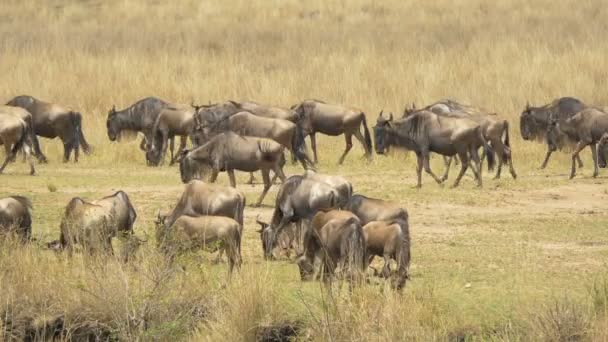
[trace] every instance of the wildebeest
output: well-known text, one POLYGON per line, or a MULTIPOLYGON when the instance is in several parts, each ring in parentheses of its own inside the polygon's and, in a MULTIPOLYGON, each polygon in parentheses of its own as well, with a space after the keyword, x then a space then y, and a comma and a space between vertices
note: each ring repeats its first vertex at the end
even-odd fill
MULTIPOLYGON (((276 245, 272 248, 271 255, 272 259, 275 251, 279 253, 284 253, 289 259, 291 254, 291 250, 297 250, 298 246, 297 247, 296 235, 297 233, 295 225, 292 224, 287 227, 281 230, 276 239, 276 245)), ((264 245, 263 232, 268 228, 269 224, 265 222, 261 221, 259 215, 256 218, 256 222, 261 228, 256 232, 260 233, 260 237, 262 241, 262 245, 264 245)))
POLYGON ((316 143, 316 133, 320 133, 332 136, 345 135, 346 147, 340 158, 338 163, 342 164, 346 156, 352 147, 352 136, 354 135, 364 147, 366 158, 371 158, 372 143, 371 138, 367 124, 365 113, 360 110, 353 109, 338 105, 329 104, 316 100, 306 100, 292 107, 295 111, 297 116, 297 124, 301 127, 304 137, 310 135, 312 149, 314 156, 314 163, 318 163, 316 143), (363 135, 360 130, 360 126, 363 126, 363 135))
POLYGON ((46 163, 47 161, 46 157, 42 153, 40 149, 38 138, 34 131, 33 126, 34 125, 32 115, 26 110, 20 107, 12 106, 8 106, 0 106, 0 115, 4 114, 8 114, 16 116, 22 119, 26 124, 29 127, 28 130, 30 134, 30 140, 32 144, 34 154, 40 163, 46 163))
POLYGON ((219 172, 224 170, 228 173, 231 187, 236 187, 235 170, 250 172, 261 171, 264 183, 264 189, 255 205, 260 205, 272 184, 269 174, 270 170, 274 171, 282 181, 286 180, 282 169, 283 153, 283 146, 272 140, 263 138, 241 136, 231 132, 219 134, 203 145, 189 151, 185 150, 180 162, 180 169, 181 179, 185 183, 196 177, 201 167, 210 167, 212 173, 210 181, 214 183, 219 172))
POLYGON ((176 158, 186 146, 186 140, 193 132, 195 125, 194 115, 195 113, 194 109, 189 106, 173 106, 162 109, 159 113, 153 128, 153 141, 146 153, 146 158, 149 163, 153 165, 158 165, 162 163, 165 157, 170 139, 170 166, 174 163, 176 158), (174 136, 180 136, 180 145, 176 154, 174 156, 174 136))
POLYGON ((306 153, 302 133, 298 131, 298 127, 292 122, 286 120, 257 116, 248 112, 240 112, 227 117, 222 118, 215 121, 210 120, 206 122, 200 122, 197 115, 195 119, 196 125, 192 140, 196 140, 196 145, 200 145, 214 136, 218 134, 230 131, 242 136, 247 136, 272 139, 290 151, 295 158, 306 168, 314 165, 306 153))
POLYGON ((410 260, 410 246, 409 235, 406 235, 399 222, 381 221, 372 221, 363 226, 363 231, 366 243, 367 265, 369 265, 375 256, 384 257, 384 265, 381 273, 384 278, 390 278, 391 274, 390 261, 394 259, 397 263, 397 275, 392 285, 395 288, 399 290, 404 287, 408 276, 408 271, 410 260))
POLYGON ((290 109, 273 106, 257 103, 252 101, 248 101, 240 102, 230 101, 237 109, 249 112, 257 116, 262 117, 287 120, 296 123, 297 117, 294 111, 290 109))
POLYGON ((298 247, 295 252, 299 255, 302 251, 302 236, 307 231, 311 220, 318 210, 328 208, 338 208, 338 192, 332 187, 324 182, 307 179, 304 176, 296 175, 288 178, 281 186, 277 194, 275 205, 271 221, 261 232, 262 245, 265 258, 271 258, 273 249, 277 246, 277 239, 282 230, 292 223, 296 223, 296 244, 298 247))
POLYGON ((572 164, 571 168, 570 179, 574 177, 576 173, 576 161, 579 154, 586 146, 590 147, 592 154, 592 158, 594 165, 594 170, 593 177, 597 177, 599 173, 598 166, 598 161, 596 145, 601 139, 604 134, 608 133, 608 114, 594 107, 587 107, 575 115, 561 121, 556 117, 550 119, 548 136, 554 136, 558 134, 564 134, 570 140, 576 143, 572 156, 572 164))
POLYGON ((344 276, 351 280, 359 279, 364 273, 366 265, 366 244, 364 234, 359 219, 353 214, 347 211, 333 210, 321 210, 314 217, 311 223, 311 228, 306 232, 304 240, 304 254, 298 258, 297 263, 299 267, 302 280, 307 280, 313 277, 315 260, 320 261, 321 271, 321 277, 334 275, 337 268, 341 271, 344 276))
POLYGON ((241 263, 240 247, 241 239, 241 225, 232 218, 221 216, 200 216, 194 217, 185 215, 178 217, 168 230, 164 227, 167 216, 161 216, 159 212, 156 222, 156 237, 159 249, 160 248, 171 257, 178 253, 192 250, 203 249, 211 252, 220 251, 220 254, 226 252, 228 259, 229 273, 232 273, 234 266, 240 267, 241 263))
POLYGON ((223 216, 231 218, 238 222, 242 231, 244 218, 244 209, 246 201, 244 194, 236 189, 214 184, 209 184, 199 180, 191 180, 185 187, 183 192, 174 208, 164 221, 165 225, 165 229, 169 229, 179 216, 223 216))
POLYGON ((470 158, 475 163, 470 165, 478 182, 478 186, 482 186, 480 162, 477 150, 483 146, 492 153, 487 153, 489 159, 493 153, 485 138, 479 124, 465 117, 455 117, 439 115, 429 111, 421 110, 401 119, 393 120, 392 113, 388 120, 384 118, 381 111, 375 127, 376 153, 384 154, 386 147, 390 146, 415 151, 417 158, 417 187, 421 187, 421 176, 422 168, 434 178, 437 183, 441 184, 443 180, 437 177, 431 170, 429 161, 430 151, 446 156, 458 155, 461 161, 461 170, 453 185, 457 186, 470 164, 470 158))
POLYGON ((141 132, 144 136, 140 145, 140 149, 147 151, 147 145, 152 143, 153 139, 153 128, 157 118, 161 110, 171 106, 171 104, 161 99, 154 97, 147 97, 136 102, 130 106, 122 110, 117 111, 114 106, 108 112, 107 122, 106 120, 108 138, 112 141, 120 140, 123 131, 141 132))
POLYGON ((101 250, 111 254, 113 253, 112 244, 112 238, 119 234, 133 234, 133 225, 137 217, 136 213, 127 194, 121 190, 112 195, 101 198, 101 199, 89 202, 79 197, 74 197, 67 205, 60 226, 60 243, 62 248, 67 249, 71 256, 74 244, 81 244, 89 253, 93 254, 101 250))
POLYGON ((4 234, 13 232, 19 236, 24 242, 29 240, 31 236, 32 227, 32 221, 31 214, 32 206, 31 202, 28 198, 21 196, 10 196, 0 199, 0 234, 4 234))
POLYGON ((353 192, 353 188, 351 183, 343 177, 334 175, 328 175, 320 174, 312 170, 306 170, 303 176, 307 179, 325 183, 335 189, 338 195, 337 199, 337 205, 339 209, 345 209, 348 205, 351 199, 353 192))
POLYGON ((58 137, 60 138, 64 146, 64 153, 63 162, 69 161, 71 152, 74 151, 74 161, 77 162, 79 157, 79 151, 81 145, 85 154, 89 154, 91 149, 84 136, 82 128, 82 115, 78 112, 64 107, 60 105, 39 100, 31 96, 23 95, 14 98, 7 103, 7 105, 20 107, 25 109, 32 115, 33 121, 33 128, 36 134, 43 137, 52 139, 58 137))
MULTIPOLYGON (((544 141, 547 145, 547 151, 546 156, 540 168, 545 169, 551 155, 554 151, 572 147, 576 142, 570 141, 567 136, 557 134, 551 138, 547 135, 551 116, 555 118, 560 122, 574 115, 587 107, 584 103, 577 99, 570 97, 564 97, 556 99, 547 105, 539 107, 531 107, 528 103, 520 116, 520 129, 523 140, 533 140, 544 141)), ((582 167, 582 160, 577 156, 579 167, 582 167)))
POLYGON ((0 174, 3 172, 7 164, 16 157, 18 151, 23 150, 29 161, 30 167, 30 174, 34 175, 35 171, 34 163, 31 155, 33 147, 33 143, 31 140, 31 131, 32 127, 26 122, 18 116, 2 112, 0 112, 0 144, 3 144, 5 148, 5 159, 0 169, 0 174))

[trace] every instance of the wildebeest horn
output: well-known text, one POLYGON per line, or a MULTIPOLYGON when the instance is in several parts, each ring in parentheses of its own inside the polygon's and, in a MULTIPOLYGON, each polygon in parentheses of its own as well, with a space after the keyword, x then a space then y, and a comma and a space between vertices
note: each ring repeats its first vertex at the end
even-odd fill
POLYGON ((111 110, 112 112, 116 112, 115 105, 113 105, 111 110))
POLYGON ((388 122, 389 121, 392 121, 393 119, 393 114, 391 111, 389 118, 388 122))
POLYGON ((527 111, 530 107, 529 101, 527 101, 526 105, 526 109, 527 111))
POLYGON ((416 108, 415 102, 412 102, 412 110, 415 110, 416 108))
POLYGON ((383 117, 383 109, 382 109, 379 115, 379 117, 383 117))

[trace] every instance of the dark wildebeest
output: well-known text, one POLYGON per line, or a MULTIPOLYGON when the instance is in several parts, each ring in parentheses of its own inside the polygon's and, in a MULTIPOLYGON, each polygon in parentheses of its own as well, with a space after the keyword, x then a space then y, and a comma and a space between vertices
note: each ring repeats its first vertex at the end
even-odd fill
POLYGON ((390 278, 391 274, 390 263, 391 259, 396 261, 397 265, 397 273, 392 285, 395 289, 400 290, 404 287, 407 279, 410 260, 410 245, 409 236, 406 236, 399 222, 383 221, 373 221, 363 226, 363 230, 366 242, 367 266, 369 266, 375 256, 384 257, 384 265, 381 273, 384 278, 390 278))
POLYGON ((190 151, 185 150, 180 162, 180 170, 181 178, 184 183, 188 182, 199 174, 201 166, 212 170, 211 183, 215 181, 220 171, 226 171, 229 176, 231 186, 236 188, 235 170, 250 172, 261 171, 264 183, 264 189, 255 205, 260 206, 272 184, 269 174, 270 170, 274 171, 282 181, 286 180, 282 169, 283 153, 283 147, 273 140, 262 138, 241 136, 231 132, 226 132, 213 137, 209 142, 190 151))
POLYGON ((296 254, 300 255, 302 251, 303 234, 307 231, 311 220, 318 210, 326 208, 338 208, 337 200, 339 196, 338 192, 334 188, 323 182, 307 179, 304 176, 296 175, 288 178, 281 186, 276 197, 274 210, 271 221, 261 232, 261 238, 264 251, 264 255, 266 259, 271 258, 273 250, 277 245, 278 237, 287 226, 292 223, 296 223, 296 246, 297 244, 296 254))
POLYGON ((240 245, 241 241, 241 225, 232 218, 221 216, 180 216, 169 229, 165 228, 165 221, 168 216, 161 216, 159 212, 156 222, 156 236, 158 247, 160 248, 171 257, 178 253, 193 250, 205 250, 213 253, 219 250, 221 255, 225 251, 228 258, 229 274, 233 273, 232 272, 235 265, 238 269, 241 265, 240 245))
POLYGON ((297 117, 294 111, 290 109, 272 106, 261 104, 251 101, 240 102, 230 101, 237 108, 242 111, 246 111, 251 113, 257 116, 262 117, 287 120, 288 121, 295 123, 297 119, 297 117))
POLYGON ((33 147, 33 143, 31 140, 31 131, 32 127, 20 117, 9 113, 0 112, 0 144, 4 145, 6 154, 5 156, 5 160, 0 168, 0 174, 3 172, 7 164, 16 157, 18 151, 23 150, 30 165, 30 174, 35 175, 34 161, 31 155, 33 147))
POLYGON ((155 97, 148 97, 134 103, 130 106, 122 110, 117 111, 114 106, 109 110, 106 124, 108 137, 112 141, 120 140, 122 135, 123 131, 141 132, 144 136, 140 144, 140 150, 147 151, 147 145, 152 144, 153 138, 153 129, 157 118, 161 110, 172 105, 165 101, 155 97))
POLYGON ((26 124, 29 127, 28 130, 30 133, 30 139, 32 146, 34 154, 40 163, 47 163, 46 157, 41 153, 38 138, 34 131, 33 126, 33 119, 31 114, 26 110, 20 107, 12 106, 0 106, 0 115, 4 114, 8 114, 16 116, 22 119, 26 124))
POLYGON ((28 198, 21 196, 11 196, 0 199, 0 234, 2 234, 14 232, 25 242, 31 238, 32 222, 31 214, 32 204, 28 198))
MULTIPOLYGON (((547 135, 551 116, 561 122, 586 108, 585 104, 577 99, 569 97, 559 98, 544 106, 538 107, 531 107, 528 103, 520 116, 520 129, 523 140, 533 140, 544 141, 547 145, 547 151, 546 156, 540 168, 545 169, 551 155, 554 151, 571 148, 576 142, 571 141, 565 136, 560 134, 551 138, 547 135)), ((581 159, 577 155, 577 159, 579 167, 583 165, 581 159)))
POLYGON ((352 212, 336 210, 321 210, 314 217, 311 223, 311 227, 307 231, 304 238, 304 254, 298 258, 297 262, 302 280, 310 280, 315 272, 314 267, 315 261, 319 261, 321 268, 318 273, 322 277, 334 275, 338 268, 348 280, 356 280, 364 275, 366 264, 366 244, 364 234, 359 220, 352 212))
POLYGON ((67 205, 60 227, 60 244, 62 249, 67 249, 69 254, 72 255, 73 245, 77 243, 82 245, 92 255, 100 249, 113 255, 112 240, 117 235, 133 234, 133 225, 137 216, 128 196, 124 191, 118 191, 112 195, 90 202, 78 197, 73 198, 67 205))
POLYGON ((353 192, 353 188, 351 183, 343 177, 339 176, 319 174, 312 170, 306 170, 303 176, 307 179, 310 179, 316 181, 325 183, 335 189, 338 195, 336 202, 339 209, 345 209, 348 205, 351 199, 353 192))
MULTIPOLYGON (((77 162, 79 157, 79 152, 81 144, 85 154, 89 154, 91 149, 84 136, 82 129, 82 114, 59 105, 42 101, 30 96, 22 95, 14 98, 7 103, 7 105, 20 107, 25 109, 32 115, 33 121, 33 128, 36 134, 43 137, 52 139, 58 137, 60 138, 64 146, 64 153, 63 162, 69 161, 71 152, 74 151, 74 161, 77 162)), ((34 146, 36 152, 40 147, 34 146)))
POLYGON ((196 124, 195 132, 192 140, 196 140, 196 144, 200 145, 214 136, 221 133, 230 131, 242 136, 248 136, 272 139, 280 144, 290 151, 295 158, 299 161, 305 169, 314 165, 306 153, 302 132, 298 131, 299 127, 290 121, 257 116, 248 112, 240 112, 227 117, 223 118, 213 122, 198 122, 198 117, 195 118, 196 124))
POLYGON ((592 154, 592 158, 594 165, 594 170, 593 177, 597 177, 599 173, 598 166, 598 161, 596 145, 601 139, 604 134, 608 132, 608 114, 596 108, 591 107, 587 107, 580 112, 569 118, 560 121, 557 117, 550 119, 548 134, 549 138, 561 134, 565 135, 567 139, 576 143, 572 156, 572 164, 570 178, 571 179, 576 175, 576 161, 579 154, 586 146, 590 147, 592 154))
POLYGON ((316 143, 316 133, 320 133, 332 136, 345 135, 346 147, 339 160, 339 164, 342 164, 346 156, 352 147, 352 136, 354 135, 364 147, 366 158, 371 158, 372 143, 371 138, 367 124, 365 114, 360 110, 348 108, 338 105, 329 104, 316 100, 306 100, 298 104, 293 106, 298 118, 297 123, 301 128, 303 133, 303 137, 310 135, 312 149, 314 156, 314 163, 318 163, 316 143), (360 130, 360 126, 363 126, 363 135, 360 130))
POLYGON ((193 134, 195 123, 194 117, 195 111, 189 106, 172 106, 161 110, 157 118, 153 128, 153 141, 146 153, 146 158, 150 165, 159 165, 163 162, 170 140, 170 166, 174 163, 181 152, 186 146, 186 139, 193 134), (180 145, 177 152, 174 156, 174 147, 173 143, 175 135, 180 136, 180 145))
POLYGON ((482 186, 480 159, 477 151, 481 146, 492 152, 487 154, 489 162, 493 156, 493 151, 485 139, 480 125, 472 120, 462 117, 450 117, 436 114, 427 110, 419 111, 399 120, 393 120, 392 115, 387 121, 380 112, 375 128, 376 152, 383 155, 387 145, 414 151, 417 157, 417 187, 421 187, 421 178, 422 168, 434 178, 440 185, 443 181, 432 172, 429 161, 430 151, 446 156, 458 155, 461 161, 461 170, 453 186, 457 186, 470 164, 470 158, 475 163, 470 165, 478 182, 478 186, 482 186))

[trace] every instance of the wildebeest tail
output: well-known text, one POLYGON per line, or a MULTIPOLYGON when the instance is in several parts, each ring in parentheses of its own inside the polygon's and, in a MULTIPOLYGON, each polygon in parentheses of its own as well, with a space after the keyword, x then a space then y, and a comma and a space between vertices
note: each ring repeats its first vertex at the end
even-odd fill
POLYGON ((367 123, 365 113, 361 112, 362 118, 362 123, 364 131, 364 135, 365 143, 366 153, 369 153, 371 156, 372 146, 372 142, 370 132, 367 123))
POLYGON ((29 137, 30 133, 29 132, 29 125, 27 125, 23 120, 22 125, 22 133, 18 140, 16 141, 11 150, 11 154, 14 155, 20 150, 21 150, 29 137))
POLYGON ((83 152, 86 154, 91 154, 91 148, 84 136, 82 129, 82 115, 78 112, 70 112, 70 118, 72 122, 74 129, 74 148, 77 149, 82 145, 83 152))
POLYGON ((494 169, 496 163, 494 151, 485 138, 482 131, 480 127, 478 127, 479 136, 483 143, 483 147, 488 161, 488 170, 490 171, 494 169))
POLYGON ((361 225, 353 219, 350 225, 353 230, 351 235, 348 240, 348 247, 349 265, 351 276, 354 280, 358 280, 362 277, 365 270, 366 264, 366 246, 365 239, 361 225))
POLYGON ((302 165, 306 169, 315 169, 314 162, 311 160, 306 151, 305 136, 301 125, 297 124, 296 123, 294 135, 292 137, 292 150, 295 157, 302 165))

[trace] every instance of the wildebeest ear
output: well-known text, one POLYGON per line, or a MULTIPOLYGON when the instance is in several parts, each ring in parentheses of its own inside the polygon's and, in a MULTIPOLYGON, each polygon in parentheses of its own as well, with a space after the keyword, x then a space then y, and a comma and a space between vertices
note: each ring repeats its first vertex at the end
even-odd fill
POLYGON ((112 114, 115 114, 116 112, 115 104, 114 106, 113 104, 111 111, 112 114))
POLYGON ((530 106, 529 101, 527 101, 525 109, 526 109, 526 111, 530 109, 530 106))

